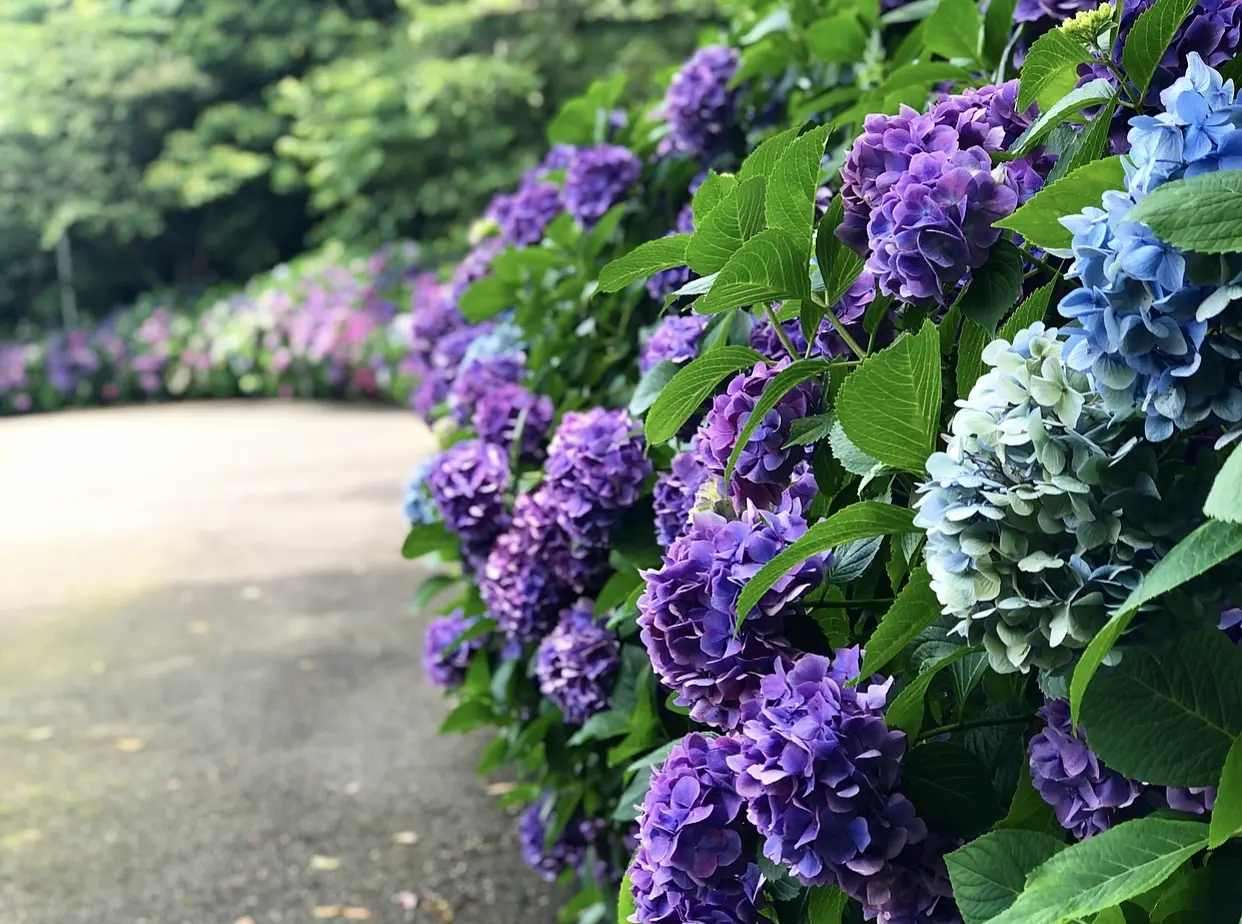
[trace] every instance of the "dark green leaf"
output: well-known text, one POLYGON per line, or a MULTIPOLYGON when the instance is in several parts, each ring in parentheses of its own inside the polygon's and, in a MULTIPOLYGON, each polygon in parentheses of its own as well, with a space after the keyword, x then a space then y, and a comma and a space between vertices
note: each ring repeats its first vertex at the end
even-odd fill
POLYGON ((1119 155, 1093 161, 1075 170, 1063 178, 1046 186, 1011 215, 996 222, 996 226, 1012 230, 1020 234, 1030 243, 1042 248, 1053 249, 1069 247, 1072 235, 1060 222, 1061 217, 1079 212, 1086 206, 1099 207, 1104 192, 1123 188, 1125 184, 1123 167, 1119 155))
POLYGON ((848 897, 837 886, 827 885, 810 887, 807 891, 807 902, 805 924, 841 924, 844 911, 849 901, 848 897))
POLYGON ((1008 829, 1018 829, 1038 832, 1045 834, 1060 834, 1061 830, 1052 807, 1034 788, 1028 768, 1024 767, 1019 770, 1017 785, 1006 817, 995 825, 997 830, 1008 829))
POLYGON ((670 360, 662 360, 644 374, 636 387, 629 405, 630 414, 639 418, 655 403, 663 389, 667 386, 682 367, 670 360))
POLYGON ((1066 71, 1076 71, 1079 64, 1086 63, 1091 60, 1088 50, 1079 42, 1067 36, 1060 29, 1052 29, 1035 40, 1027 54, 1022 66, 1018 106, 1020 110, 1024 110, 1042 97, 1043 91, 1052 85, 1066 71))
POLYGON ((513 306, 514 302, 513 286, 498 275, 490 275, 474 283, 462 294, 459 304, 460 313, 468 321, 475 323, 485 320, 513 306))
POLYGON ((1056 283, 1049 283, 1034 292, 1024 300, 1005 323, 1000 332, 999 337, 1011 342, 1018 332, 1025 329, 1037 321, 1042 321, 1047 311, 1048 304, 1056 283))
POLYGON ((930 586, 930 577, 926 567, 922 566, 912 571, 907 583, 883 617, 866 645, 860 676, 866 678, 879 671, 921 632, 939 617, 941 606, 930 586))
POLYGON ((662 391, 647 416, 645 426, 646 437, 649 443, 658 444, 672 438, 697 410, 723 379, 741 370, 750 368, 763 359, 761 355, 747 347, 721 347, 695 359, 681 369, 662 391))
POLYGON ((983 836, 946 855, 945 861, 953 888, 954 898, 965 924, 984 924, 1010 907, 1023 890, 1027 875, 1065 847, 1064 843, 1048 835, 1024 830, 999 830, 983 836))
POLYGON ((792 420, 790 428, 790 437, 784 446, 810 445, 828 437, 835 419, 831 414, 823 414, 792 420))
POLYGON ((941 670, 969 654, 979 651, 979 649, 963 646, 951 654, 941 658, 924 668, 897 696, 888 706, 885 712, 885 721, 892 728, 896 728, 905 732, 909 740, 916 738, 921 728, 924 717, 924 699, 929 686, 941 670))
POLYGON ((1207 516, 1232 523, 1242 523, 1242 449, 1235 449, 1216 476, 1204 507, 1204 512, 1207 516))
POLYGON ((413 525, 404 542, 402 548, 402 556, 407 559, 414 559, 435 552, 447 557, 457 556, 459 546, 458 539, 448 532, 443 523, 413 525))
POLYGON ((867 35, 854 15, 843 13, 816 21, 806 31, 804 37, 809 53, 813 59, 830 64, 847 64, 856 61, 867 43, 867 35))
POLYGON ((636 569, 616 571, 608 580, 597 594, 594 607, 595 616, 602 616, 626 600, 635 588, 643 584, 642 578, 636 569))
POLYGON ((1116 99, 1107 103, 1096 113, 1088 124, 1082 131, 1073 133, 1073 138, 1068 147, 1058 158, 1045 183, 1050 184, 1064 177, 1069 173, 1101 157, 1105 154, 1109 138, 1109 132, 1116 106, 1116 99))
POLYGON ((1157 0, 1153 5, 1138 16, 1125 40, 1122 58, 1124 72, 1137 89, 1137 99, 1141 101, 1160 61, 1178 29, 1195 6, 1196 0, 1157 0))
POLYGON ((1018 25, 1014 20, 1014 13, 1018 0, 991 0, 987 7, 985 15, 983 48, 985 61, 992 68, 999 67, 1009 41, 1010 34, 1018 25))
POLYGON ((411 603, 411 610, 418 611, 439 594, 458 582, 460 578, 445 574, 437 574, 431 576, 421 584, 411 603))
POLYGON ((986 368, 982 358, 982 354, 986 346, 993 340, 993 336, 988 330, 976 323, 968 320, 965 324, 958 347, 958 356, 956 366, 956 380, 957 394, 963 398, 968 396, 975 383, 984 372, 986 368))
POLYGON ((599 274, 599 288, 605 293, 618 291, 632 283, 666 269, 686 265, 686 249, 693 236, 686 234, 675 234, 644 243, 624 256, 607 264, 599 274))
POLYGON ((995 331, 998 324, 1020 296, 1024 272, 1023 257, 1017 248, 1005 241, 1000 241, 993 247, 985 264, 973 272, 970 284, 958 301, 960 309, 965 317, 991 332, 995 331))
POLYGON ((931 829, 965 839, 976 837, 988 829, 1001 813, 988 769, 976 755, 962 746, 949 742, 932 741, 913 747, 907 754, 902 765, 902 789, 931 829))
POLYGON ((1242 735, 1235 738, 1226 758, 1210 822, 1210 847, 1216 849, 1242 830, 1242 735))
POLYGON ((460 704, 450 712, 441 725, 439 730, 439 734, 456 733, 465 733, 496 721, 489 704, 480 700, 468 700, 460 704))

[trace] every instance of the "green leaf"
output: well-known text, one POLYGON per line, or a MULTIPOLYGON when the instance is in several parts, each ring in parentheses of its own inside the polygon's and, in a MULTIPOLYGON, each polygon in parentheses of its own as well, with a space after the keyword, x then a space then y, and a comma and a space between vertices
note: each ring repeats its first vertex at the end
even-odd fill
POLYGON ((805 924, 840 924, 849 899, 838 887, 830 885, 810 887, 807 891, 806 914, 804 920, 805 924))
MULTIPOLYGON (((1116 99, 1116 89, 1106 78, 1097 78, 1064 94, 1052 105, 1010 146, 1009 153, 1019 156, 1029 153, 1057 125, 1074 113, 1086 108, 1105 105, 1116 99)), ((1040 42, 1052 35, 1060 35, 1059 30, 1052 30, 1041 37, 1040 42)), ((1029 58, 1023 69, 1023 75, 1027 73, 1030 66, 1029 58)))
POLYGON ((1242 830, 1242 735, 1233 740, 1223 768, 1210 823, 1209 847, 1216 849, 1242 830))
POLYGON ((1242 449, 1235 449, 1216 476, 1204 507, 1204 513, 1210 517, 1236 524, 1242 522, 1242 449))
POLYGON ((687 247, 692 238, 690 234, 675 234, 644 243, 624 256, 607 264, 601 271, 599 277, 599 289, 606 293, 616 292, 636 281, 647 278, 660 271, 685 265, 687 247))
POLYGON ((1010 35, 1017 25, 1014 20, 1014 13, 1018 0, 990 0, 984 18, 984 31, 983 50, 985 62, 992 68, 999 67, 1009 41, 1010 35))
POLYGON ((461 703, 449 713, 439 728, 439 734, 458 733, 464 733, 494 722, 495 718, 490 705, 486 702, 479 700, 468 700, 461 703))
POLYGON ((962 58, 977 61, 979 44, 983 21, 977 6, 972 0, 941 0, 935 10, 926 20, 925 45, 929 52, 936 53, 947 59, 962 58))
POLYGON ((1125 74, 1137 89, 1136 99, 1142 100, 1159 63, 1178 29, 1195 6, 1196 0, 1158 0, 1140 15, 1134 23, 1126 39, 1123 51, 1122 62, 1125 74))
POLYGON ((1059 222, 1062 217, 1080 212, 1085 206, 1099 207, 1104 192, 1124 188, 1125 179, 1120 155, 1093 161, 1075 170, 1063 178, 1046 186, 1012 214, 996 222, 995 226, 1015 231, 1036 246, 1047 249, 1067 248, 1073 235, 1059 222))
POLYGON ((834 550, 834 560, 824 579, 828 583, 844 586, 860 578, 871 565, 878 553, 884 537, 878 536, 844 543, 834 550))
POLYGON ((902 763, 901 788, 931 829, 946 834, 967 839, 975 837, 988 829, 1002 813, 991 780, 992 774, 980 758, 963 746, 949 742, 932 741, 920 744, 909 751, 902 763))
POLYGON ((1070 685, 1070 703, 1073 720, 1077 724, 1084 693, 1104 659, 1127 628, 1140 607, 1242 551, 1242 525, 1213 520, 1203 524, 1182 540, 1150 570, 1121 607, 1089 643, 1073 673, 1070 685))
POLYGON ((1242 212, 1237 209, 1238 196, 1242 194, 1242 171, 1225 170, 1166 183, 1151 192, 1132 209, 1128 217, 1148 224, 1159 238, 1184 250, 1210 254, 1235 252, 1242 248, 1242 212))
POLYGON ((913 1, 883 14, 880 18, 881 25, 892 25, 924 20, 934 12, 938 6, 939 0, 913 0, 913 1))
POLYGON ((622 603, 628 598, 635 588, 643 584, 643 580, 636 569, 618 570, 608 579, 595 598, 594 613, 597 617, 605 614, 622 603))
POLYGON ((753 324, 751 317, 745 312, 732 309, 712 318, 700 342, 700 355, 722 346, 729 345, 744 346, 748 343, 753 324))
POLYGON ((719 174, 709 169, 704 181, 695 192, 692 199, 692 209, 696 225, 700 224, 712 210, 724 200, 733 190, 737 184, 737 178, 731 174, 719 174))
POLYGON ((717 272, 725 266, 737 250, 763 227, 765 178, 754 177, 737 184, 720 203, 699 223, 686 248, 685 261, 696 274, 705 275, 717 272))
POLYGON ((792 363, 767 382, 761 395, 739 433, 726 464, 724 475, 726 488, 730 483, 738 458, 769 411, 773 409, 784 396, 799 385, 828 371, 832 363, 823 359, 803 359, 792 363))
POLYGON ((980 648, 963 646, 951 654, 939 659, 923 669, 897 696, 888 706, 885 712, 885 722, 889 727, 902 730, 910 741, 916 738, 922 726, 925 711, 924 698, 932 682, 941 670, 969 654, 980 651, 980 648))
POLYGON ((673 437, 702 404, 724 378, 741 370, 751 368, 764 357, 748 347, 720 347, 692 361, 681 369, 665 387, 647 415, 645 429, 647 441, 652 444, 662 443, 673 437))
POLYGON ((834 415, 829 414, 821 414, 793 420, 790 427, 790 437, 784 447, 804 445, 810 445, 828 437, 835 421, 834 415))
MULTIPOLYGON (((905 65, 894 69, 880 86, 880 92, 885 95, 910 88, 929 88, 937 84, 948 82, 966 83, 972 79, 969 71, 954 64, 938 61, 905 65)), ((1003 7, 1007 0, 1001 3, 1003 7)))
POLYGON ((1083 918, 1147 891, 1163 882, 1188 858, 1207 845, 1207 824, 1151 817, 1125 822, 1057 853, 1032 872, 1022 893, 1006 911, 990 920, 990 924, 1053 924, 1083 918))
POLYGON ((964 398, 968 396, 976 381, 987 370, 982 358, 983 349, 995 338, 988 330, 973 321, 967 320, 964 325, 958 348, 958 357, 956 365, 956 383, 958 396, 964 398))
POLYGON ((815 216, 815 197, 829 126, 822 125, 799 137, 791 143, 767 179, 764 203, 767 227, 787 231, 796 240, 810 240, 815 216))
POLYGON ((617 922, 627 922, 637 914, 637 908, 633 893, 633 888, 630 874, 628 867, 620 884, 617 903, 617 922))
POLYGON ((930 586, 931 579, 926 567, 921 566, 912 572, 907 583, 883 617, 866 645, 860 676, 865 678, 879 671, 911 641, 940 615, 941 606, 930 586))
POLYGON ((849 377, 842 387, 836 403, 838 416, 847 436, 862 451, 882 462, 904 471, 922 472, 938 431, 942 384, 938 333, 933 322, 925 321, 920 333, 904 335, 888 348, 867 358, 849 377))
POLYGON ((748 239, 718 273, 710 291, 694 303, 694 310, 701 314, 712 314, 729 309, 782 299, 802 299, 811 297, 806 249, 788 233, 777 229, 768 229, 748 239))
POLYGON ((630 414, 636 417, 643 415, 655 403, 663 389, 671 382, 682 366, 669 360, 662 360, 644 374, 636 387, 628 408, 630 414))
POLYGON ((1042 97, 1043 91, 1052 85, 1066 71, 1076 71, 1078 65, 1092 60, 1087 50, 1080 42, 1070 38, 1058 29, 1052 29, 1041 36, 1032 44, 1021 68, 1018 107, 1021 112, 1042 97))
POLYGON ((489 618, 475 618, 471 624, 456 637, 446 651, 452 651, 469 642, 488 635, 498 627, 496 620, 489 618))
POLYGON ((985 264, 973 272, 971 282, 958 302, 963 315, 993 333, 1001 319, 1015 303, 1021 293, 1024 270, 1022 254, 1016 247, 1005 241, 1000 241, 991 251, 985 264))
POLYGON ((1123 775, 1155 785, 1193 787, 1215 786, 1234 738, 1242 732, 1242 654, 1224 634, 1213 628, 1177 637, 1171 645, 1156 650, 1127 648, 1120 664, 1098 675, 1082 702, 1082 721, 1092 750, 1110 767, 1123 775))
POLYGON ((416 611, 420 610, 444 590, 458 582, 459 578, 451 575, 443 574, 435 574, 426 579, 420 586, 411 602, 411 610, 416 611))
POLYGON ((851 442, 838 421, 834 419, 829 435, 829 441, 832 454, 845 470, 850 473, 861 476, 867 476, 876 470, 882 463, 863 452, 851 442))
POLYGON ((1024 300, 1005 323, 1000 332, 999 337, 1011 342, 1018 332, 1043 319, 1045 315, 1055 284, 1050 282, 1034 292, 1024 300))
POLYGON ((443 523, 433 523, 429 524, 419 524, 412 527, 402 545, 402 556, 407 559, 413 559, 434 552, 447 556, 457 556, 459 548, 458 539, 447 530, 443 523))
POLYGON ((820 221, 815 239, 817 263, 825 284, 825 304, 834 307, 861 273, 864 265, 863 258, 838 240, 834 232, 843 219, 843 198, 835 195, 827 212, 820 221))
POLYGON ((738 173, 738 180, 743 183, 749 179, 756 178, 766 179, 771 173, 788 148, 798 136, 798 129, 789 129, 764 140, 758 147, 747 156, 738 173))
POLYGON ((1104 156, 1109 138, 1109 132, 1116 106, 1116 100, 1112 100, 1102 107, 1083 130, 1074 134, 1069 146, 1058 158, 1051 171, 1046 182, 1050 184, 1064 177, 1071 172, 1104 156))
POLYGON ((1013 829, 1033 831, 1046 834, 1060 833, 1061 830, 1053 809, 1034 788, 1028 766, 1019 769, 1017 785, 1007 815, 994 827, 998 830, 1013 829))
POLYGON ((473 323, 485 320, 513 306, 514 302, 513 286, 498 275, 490 275, 472 284, 462 295, 459 304, 460 312, 465 319, 473 323))
POLYGON ((616 231, 621 221, 632 207, 628 201, 623 202, 610 208, 583 236, 583 254, 589 258, 595 258, 613 238, 616 231))
POLYGON ((867 44, 867 35, 854 15, 844 13, 816 21, 805 31, 804 38, 811 57, 815 60, 831 64, 846 64, 855 62, 867 44))
POLYGON ((798 540, 762 567, 747 583, 738 600, 738 625, 771 587, 783 576, 812 556, 846 542, 876 536, 917 531, 913 524, 913 513, 909 509, 872 501, 863 501, 845 508, 813 526, 798 540))
POLYGON ((946 855, 945 860, 953 890, 954 898, 965 924, 983 924, 999 915, 1012 905, 1022 891, 1028 874, 1064 848, 1064 843, 1049 835, 1023 830, 1000 830, 987 834, 946 855))

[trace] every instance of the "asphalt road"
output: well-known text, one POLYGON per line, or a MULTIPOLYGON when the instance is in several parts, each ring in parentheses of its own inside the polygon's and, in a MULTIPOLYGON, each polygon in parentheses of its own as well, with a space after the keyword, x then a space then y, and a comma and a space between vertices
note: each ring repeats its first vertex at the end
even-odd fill
POLYGON ((402 412, 275 403, 219 403, 96 411, 0 421, 0 923, 8 924, 251 924, 329 921, 549 924, 556 919, 554 892, 521 865, 510 819, 499 809, 472 766, 485 739, 434 736, 447 705, 423 680, 418 662, 424 616, 409 613, 408 601, 422 575, 399 559, 401 482, 431 442, 424 429, 402 412))

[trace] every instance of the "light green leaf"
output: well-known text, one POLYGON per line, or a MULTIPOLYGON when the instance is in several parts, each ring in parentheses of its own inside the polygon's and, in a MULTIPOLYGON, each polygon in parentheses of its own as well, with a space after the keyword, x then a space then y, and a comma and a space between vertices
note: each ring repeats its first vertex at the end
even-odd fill
POLYGON ((736 176, 729 174, 719 174, 709 169, 705 178, 693 195, 692 202, 692 209, 696 226, 702 222, 710 212, 732 192, 738 182, 736 176))
POLYGON ((636 568, 617 570, 607 581, 596 596, 593 612, 597 617, 605 614, 625 601, 637 586, 643 585, 643 581, 636 568))
POLYGON ((1034 292, 1024 300, 1005 323, 999 333, 999 337, 1011 342, 1018 332, 1043 319, 1045 315, 1055 284, 1050 282, 1034 292))
POLYGON ((880 87, 880 93, 884 95, 912 88, 929 88, 937 84, 948 82, 964 83, 972 79, 969 71, 947 62, 938 61, 904 65, 893 70, 880 87))
POLYGON ((848 897, 836 885, 812 886, 807 890, 805 924, 841 924, 843 913, 849 901, 848 897))
POLYGON ((801 299, 810 297, 810 284, 806 249, 785 231, 771 229, 760 232, 746 241, 719 272, 709 292, 694 302, 695 313, 712 314, 729 309, 782 299, 801 299))
POLYGON ((825 125, 811 130, 791 143, 767 179, 764 203, 767 227, 786 231, 796 240, 810 241, 815 214, 815 198, 826 139, 830 128, 825 125))
POLYGON ((913 513, 908 509, 872 501, 863 501, 845 508, 814 525, 798 540, 762 567, 747 583, 738 600, 738 625, 754 607, 763 595, 784 575, 814 555, 849 541, 877 536, 917 531, 913 524, 913 513))
POLYGON ((1242 830, 1242 735, 1234 739, 1223 768, 1210 823, 1209 847, 1216 849, 1242 830))
POLYGON ((402 556, 407 559, 414 559, 433 552, 437 552, 447 556, 456 556, 459 549, 458 539, 447 530, 443 523, 432 523, 414 525, 403 542, 402 556))
POLYGON ((958 356, 956 366, 956 383, 958 396, 964 398, 968 396, 975 383, 984 372, 986 368, 982 358, 982 354, 987 345, 994 339, 992 334, 986 329, 973 321, 967 320, 964 325, 958 348, 958 356))
POLYGON ((599 277, 599 289, 606 293, 619 291, 634 282, 648 277, 662 270, 685 265, 687 247, 692 238, 690 234, 675 234, 644 243, 624 256, 607 264, 601 271, 599 277))
POLYGON ((850 473, 861 476, 867 476, 876 470, 882 463, 863 452, 850 441, 839 421, 834 420, 829 432, 829 441, 832 454, 845 470, 850 473))
POLYGON ((830 64, 847 64, 856 61, 867 42, 867 35, 854 15, 843 13, 814 22, 806 31, 804 37, 810 56, 815 60, 830 64))
POLYGON ((1184 250, 1201 253, 1230 253, 1242 249, 1242 212, 1236 207, 1242 192, 1242 171, 1225 170, 1165 183, 1143 198, 1129 213, 1129 218, 1148 224, 1160 239, 1184 250))
MULTIPOLYGON (((835 196, 829 206, 828 210, 819 223, 815 240, 817 264, 825 284, 825 304, 834 307, 861 273, 864 264, 863 258, 839 241, 834 232, 843 219, 843 201, 841 196, 835 196)), ((822 309, 819 316, 822 320, 822 309)))
POLYGON ((911 741, 916 737, 921 729, 925 711, 924 698, 932 682, 941 670, 969 654, 981 651, 980 648, 964 646, 954 652, 930 664, 901 691, 885 710, 885 722, 889 727, 902 730, 911 741))
POLYGON ((1207 846, 1207 824, 1151 817, 1126 822, 1058 852, 1032 872, 1022 893, 1006 911, 990 920, 990 924, 1056 924, 1090 915, 1147 891, 1164 881, 1188 858, 1207 846))
POLYGON ((1122 62, 1125 74, 1137 89, 1137 100, 1142 100, 1159 63, 1178 29, 1195 6, 1196 0, 1157 0, 1154 4, 1137 18, 1126 39, 1123 51, 1122 62))
POLYGON ((628 408, 631 415, 638 417, 642 415, 654 404, 664 387, 668 385, 682 366, 669 360, 662 360, 643 375, 635 389, 628 408))
POLYGON ((998 67, 1008 44, 1011 32, 1019 26, 1014 20, 1014 13, 1018 0, 991 0, 987 7, 984 19, 984 32, 983 49, 985 61, 992 69, 998 67))
POLYGON ((420 586, 411 602, 411 610, 416 612, 420 610, 444 590, 458 582, 461 578, 446 574, 435 574, 426 579, 420 586))
POLYGON ((747 179, 768 177, 787 149, 798 136, 798 129, 789 129, 764 140, 758 147, 747 156, 738 173, 738 180, 744 183, 747 179))
POLYGON ((1021 69, 1018 108, 1024 110, 1040 98, 1044 90, 1055 82, 1066 71, 1076 71, 1078 65, 1091 60, 1089 53, 1082 43, 1070 38, 1058 29, 1052 29, 1041 36, 1032 44, 1021 69))
POLYGON ((1116 100, 1112 100, 1102 107, 1083 130, 1073 133, 1073 140, 1067 148, 1058 158, 1049 174, 1046 185, 1061 179, 1073 171, 1102 157, 1105 153, 1109 138, 1109 132, 1116 107, 1116 100))
POLYGON ((513 306, 514 302, 513 286, 498 275, 489 275, 475 282, 462 294, 459 304, 459 309, 463 317, 474 324, 485 320, 513 306))
POLYGON ((935 10, 926 20, 925 35, 925 45, 928 51, 949 59, 962 58, 977 61, 983 21, 978 8, 972 0, 941 0, 935 10))
POLYGON ((996 226, 1012 230, 1020 234, 1029 242, 1039 247, 1052 249, 1069 247, 1072 236, 1060 221, 1063 216, 1076 214, 1086 206, 1099 207, 1104 192, 1124 188, 1125 180, 1120 155, 1090 162, 1043 188, 1012 214, 996 222, 996 226))
POLYGON ((652 444, 662 443, 671 438, 690 418, 723 379, 741 370, 751 368, 764 357, 750 348, 726 346, 714 350, 692 361, 681 369, 665 387, 647 415, 645 429, 647 441, 652 444))
POLYGON ((761 395, 747 419, 736 440, 727 462, 724 474, 726 486, 730 483, 738 459, 756 429, 763 421, 768 412, 789 392, 799 385, 828 371, 833 363, 823 359, 796 360, 767 382, 761 395))
POLYGON ((930 577, 926 567, 920 566, 911 573, 909 581, 884 615, 866 645, 860 675, 862 679, 878 672, 912 640, 940 615, 941 606, 930 586, 930 577))
POLYGON ((439 734, 458 733, 465 733, 488 724, 492 724, 495 720, 491 707, 487 702, 480 700, 468 700, 461 703, 449 713, 442 723, 439 729, 439 734))
POLYGON ((1234 738, 1242 732, 1242 654, 1224 634, 1213 628, 1176 637, 1172 645, 1153 650, 1127 649, 1120 664, 1098 674, 1082 702, 1082 719, 1092 750, 1111 768, 1128 777, 1156 785, 1192 787, 1215 786, 1234 738))
POLYGON ((992 774, 980 757, 961 745, 950 742, 932 741, 917 745, 908 751, 902 763, 901 789, 914 805, 919 815, 932 830, 964 839, 980 836, 1002 814, 992 782, 992 774))
POLYGON ((753 178, 739 184, 699 223, 686 248, 685 261, 698 275, 709 275, 722 269, 734 253, 763 227, 764 179, 753 178))
POLYGON ((1242 449, 1235 449, 1216 477, 1204 506, 1204 512, 1207 516, 1232 523, 1242 523, 1242 449))
POLYGON ((790 430, 790 436, 785 445, 787 447, 813 444, 823 439, 827 439, 835 421, 834 415, 828 414, 821 414, 792 420, 790 430))
POLYGON ((1049 835, 1023 830, 1000 830, 987 834, 946 855, 945 860, 953 890, 954 898, 965 924, 984 924, 999 915, 1012 905, 1022 891, 1028 874, 1064 848, 1064 843, 1049 835))
POLYGON ((836 405, 839 420, 852 443, 869 455, 900 470, 922 473, 938 432, 942 385, 938 331, 933 323, 926 321, 918 334, 905 334, 888 348, 867 358, 850 376, 842 386, 836 405))
MULTIPOLYGON (((1017 157, 1023 155, 1035 148, 1053 128, 1074 113, 1089 107, 1104 105, 1116 99, 1116 89, 1107 79, 1097 78, 1064 94, 1039 117, 1010 147, 1009 152, 1017 157)), ((1062 34, 1056 30, 1044 34, 1039 41, 1043 41, 1049 36, 1062 34)), ((1029 67, 1029 58, 1023 70, 1025 76, 1029 67)))
POLYGON ((1024 273, 1023 257, 1016 247, 1006 241, 1000 241, 992 249, 985 264, 973 273, 969 285, 957 302, 963 315, 992 333, 1000 320, 1015 303, 1021 292, 1024 273))
POLYGON ((617 921, 623 924, 636 915, 637 908, 633 893, 633 886, 628 867, 620 884, 617 903, 617 921))
POLYGON ((1121 607, 1089 643, 1073 673, 1070 685, 1070 703, 1073 720, 1077 724, 1084 694, 1103 660, 1126 629, 1141 606, 1242 552, 1242 525, 1213 520, 1203 524, 1181 541, 1151 569, 1121 607))

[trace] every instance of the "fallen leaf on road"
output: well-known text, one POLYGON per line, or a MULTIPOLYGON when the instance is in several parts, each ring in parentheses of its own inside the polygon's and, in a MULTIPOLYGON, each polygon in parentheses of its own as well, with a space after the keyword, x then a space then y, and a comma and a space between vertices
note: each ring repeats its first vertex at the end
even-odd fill
POLYGON ((246 915, 236 920, 235 924, 255 924, 255 920, 252 916, 246 915))
POLYGON ((419 891, 422 900, 426 902, 431 915, 443 924, 452 924, 454 917, 454 910, 445 898, 429 888, 421 887, 419 891))
POLYGON ((315 906, 312 910, 312 917, 316 919, 330 919, 340 916, 341 908, 339 905, 327 905, 325 906, 315 906))
POLYGON ((413 845, 417 843, 418 839, 418 835, 412 831, 400 831, 393 834, 393 843, 400 845, 413 845))
POLYGON ((361 783, 355 780, 347 783, 344 788, 344 793, 348 795, 356 795, 361 789, 361 783))
POLYGON ((352 906, 346 906, 343 910, 342 916, 347 920, 371 920, 371 912, 366 907, 352 906))
POLYGON ((394 899, 404 910, 411 911, 416 909, 419 904, 419 897, 406 889, 395 894, 394 899))
POLYGON ((311 858, 310 865, 312 869, 326 871, 336 870, 341 864, 340 858, 316 855, 311 858))
POLYGON ((486 791, 489 796, 498 796, 507 794, 513 791, 517 785, 515 782, 509 782, 504 781, 487 784, 486 791))
POLYGON ((207 635, 210 631, 210 625, 207 621, 196 620, 188 623, 187 628, 191 634, 200 635, 207 635))
POLYGON ((27 729, 22 736, 28 741, 33 742, 45 741, 52 738, 55 732, 54 728, 47 726, 27 729))
POLYGON ((145 740, 137 737, 122 737, 115 740, 115 745, 118 750, 125 752, 135 752, 143 750, 146 746, 145 740))

